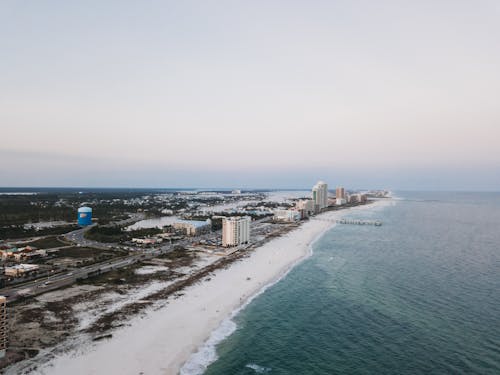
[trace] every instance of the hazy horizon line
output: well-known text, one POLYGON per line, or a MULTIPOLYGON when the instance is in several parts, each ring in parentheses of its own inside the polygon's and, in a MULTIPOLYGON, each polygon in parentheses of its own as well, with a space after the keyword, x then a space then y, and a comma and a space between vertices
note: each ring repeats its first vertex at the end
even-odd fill
MULTIPOLYGON (((98 189, 107 190, 189 190, 219 191, 218 190, 227 191, 231 190, 252 191, 310 191, 312 188, 312 184, 311 187, 284 187, 280 188, 266 187, 239 187, 187 186, 157 187, 145 186, 141 187, 133 186, 0 186, 0 190, 19 190, 54 189, 89 190, 94 190, 98 189)), ((329 191, 334 190, 337 186, 341 186, 349 190, 358 191, 380 191, 382 190, 392 192, 451 192, 474 193, 500 193, 500 190, 485 190, 455 189, 402 189, 380 188, 355 188, 339 185, 330 185, 333 187, 329 187, 329 191)))

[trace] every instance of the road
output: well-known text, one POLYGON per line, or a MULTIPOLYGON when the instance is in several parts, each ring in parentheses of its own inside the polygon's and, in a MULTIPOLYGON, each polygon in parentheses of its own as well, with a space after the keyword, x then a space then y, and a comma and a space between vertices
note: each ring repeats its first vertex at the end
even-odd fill
MULTIPOLYGON (((84 279, 98 275, 116 269, 127 267, 140 261, 149 260, 172 251, 176 245, 184 247, 191 245, 193 241, 208 240, 213 240, 220 237, 220 230, 195 237, 190 237, 172 244, 168 243, 156 248, 147 249, 141 248, 132 249, 136 251, 125 256, 68 271, 54 274, 50 276, 41 278, 18 285, 0 289, 0 294, 7 297, 8 302, 12 302, 22 298, 31 297, 66 286, 70 285, 80 279, 84 279)), ((106 244, 85 239, 84 234, 91 226, 67 233, 64 237, 80 246, 90 246, 100 248, 105 248, 116 247, 124 248, 124 246, 113 244, 106 244)), ((268 218, 264 218, 252 222, 252 227, 259 224, 268 218)))
POLYGON ((93 247, 98 248, 109 248, 113 246, 112 244, 108 244, 102 243, 95 241, 89 240, 84 237, 85 233, 97 224, 93 224, 88 226, 68 233, 63 236, 65 239, 81 246, 93 247))
MULTIPOLYGON (((103 262, 54 274, 50 276, 41 278, 18 285, 0 289, 0 295, 8 296, 8 302, 12 302, 21 298, 34 296, 72 284, 78 280, 98 275, 116 269, 127 267, 137 262, 154 258, 173 250, 174 245, 167 244, 157 249, 141 249, 135 253, 103 262)), ((176 243, 175 245, 187 246, 191 240, 184 240, 176 243)), ((84 240, 79 245, 90 246, 88 241, 84 240)), ((80 239, 81 232, 73 238, 80 239)), ((98 243, 101 248, 103 244, 98 243)))
MULTIPOLYGON (((118 248, 128 250, 126 247, 116 243, 104 243, 87 239, 85 237, 85 233, 97 224, 93 224, 86 227, 81 228, 63 235, 65 239, 75 243, 80 246, 92 247, 101 249, 118 248)), ((123 226, 132 224, 143 219, 145 215, 142 213, 133 213, 130 218, 112 223, 107 225, 119 226, 123 226)), ((137 248, 133 250, 141 250, 137 248)))
POLYGON ((8 302, 14 301, 22 297, 28 297, 37 295, 48 291, 57 289, 74 283, 79 279, 84 279, 90 277, 116 269, 128 266, 140 260, 143 254, 138 254, 124 257, 72 270, 41 278, 18 286, 1 289, 0 294, 4 295, 8 297, 8 302))

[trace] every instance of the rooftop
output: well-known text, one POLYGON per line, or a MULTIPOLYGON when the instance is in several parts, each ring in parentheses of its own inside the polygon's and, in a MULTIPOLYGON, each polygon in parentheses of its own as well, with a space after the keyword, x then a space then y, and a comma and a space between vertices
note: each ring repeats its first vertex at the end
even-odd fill
POLYGON ((209 224, 205 221, 195 220, 180 220, 175 223, 188 224, 192 225, 195 227, 202 227, 207 225, 209 224))

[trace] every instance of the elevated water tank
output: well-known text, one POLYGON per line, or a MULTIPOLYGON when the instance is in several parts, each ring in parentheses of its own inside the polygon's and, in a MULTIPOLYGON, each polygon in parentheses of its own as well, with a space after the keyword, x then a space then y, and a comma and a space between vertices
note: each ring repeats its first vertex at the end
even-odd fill
POLYGON ((80 207, 78 210, 78 225, 83 226, 91 225, 92 223, 92 209, 89 207, 80 207))

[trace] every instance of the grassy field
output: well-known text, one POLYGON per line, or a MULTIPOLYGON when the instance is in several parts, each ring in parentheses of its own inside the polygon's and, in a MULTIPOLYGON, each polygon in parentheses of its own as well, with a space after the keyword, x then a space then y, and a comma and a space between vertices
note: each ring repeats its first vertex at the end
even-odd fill
POLYGON ((111 251, 88 247, 79 247, 75 246, 61 249, 56 253, 55 252, 56 257, 82 258, 86 258, 109 257, 113 257, 118 255, 118 253, 111 251))
POLYGON ((127 231, 120 227, 114 226, 102 226, 98 225, 93 227, 85 233, 85 238, 96 241, 100 242, 109 243, 116 243, 130 240, 135 237, 141 237, 155 235, 162 232, 162 230, 157 228, 149 228, 141 229, 133 231, 127 231))
POLYGON ((25 243, 18 243, 14 246, 19 247, 30 246, 42 249, 46 249, 64 246, 67 246, 68 244, 64 242, 59 240, 56 236, 48 236, 50 237, 43 238, 33 241, 25 243))

